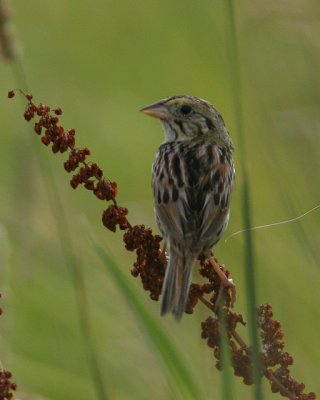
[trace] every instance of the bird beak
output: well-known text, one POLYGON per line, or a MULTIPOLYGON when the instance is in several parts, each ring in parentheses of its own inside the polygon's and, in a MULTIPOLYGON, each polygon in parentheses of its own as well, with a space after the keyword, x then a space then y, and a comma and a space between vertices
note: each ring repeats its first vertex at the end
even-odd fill
POLYGON ((168 109, 163 103, 159 102, 157 102, 141 109, 140 111, 147 115, 151 116, 155 118, 163 120, 167 120, 171 118, 171 115, 168 109))

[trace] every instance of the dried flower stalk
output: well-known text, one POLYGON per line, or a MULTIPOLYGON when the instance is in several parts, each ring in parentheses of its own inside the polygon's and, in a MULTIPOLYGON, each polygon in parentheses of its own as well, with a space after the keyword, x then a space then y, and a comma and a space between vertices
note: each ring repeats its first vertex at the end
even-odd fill
POLYGON ((16 41, 13 35, 11 22, 10 21, 11 11, 9 7, 8 0, 0 0, 0 53, 3 57, 5 59, 10 61, 14 59, 18 54, 18 49, 16 41))

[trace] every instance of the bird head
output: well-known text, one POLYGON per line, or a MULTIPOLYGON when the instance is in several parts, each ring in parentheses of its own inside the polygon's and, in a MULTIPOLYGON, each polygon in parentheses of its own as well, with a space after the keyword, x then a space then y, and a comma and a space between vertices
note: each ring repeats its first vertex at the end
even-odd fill
POLYGON ((166 141, 187 141, 199 139, 210 140, 214 141, 220 144, 232 146, 231 139, 222 117, 216 108, 208 102, 195 96, 186 96, 180 95, 164 99, 150 105, 140 110, 147 115, 160 119, 164 129, 166 141))

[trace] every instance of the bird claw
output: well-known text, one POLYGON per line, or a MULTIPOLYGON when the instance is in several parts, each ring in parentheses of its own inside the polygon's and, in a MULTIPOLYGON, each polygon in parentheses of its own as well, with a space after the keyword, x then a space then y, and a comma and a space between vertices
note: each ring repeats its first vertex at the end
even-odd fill
POLYGON ((232 309, 233 308, 236 301, 236 286, 232 278, 226 278, 226 280, 223 280, 221 281, 222 285, 222 290, 226 287, 230 289, 231 304, 230 304, 232 309))
POLYGON ((233 308, 236 301, 236 286, 232 279, 227 277, 224 272, 223 270, 213 257, 210 257, 209 261, 213 267, 220 279, 221 284, 219 292, 217 298, 215 308, 216 312, 219 308, 222 300, 224 288, 230 288, 230 293, 231 301, 230 305, 232 309, 233 308))
POLYGON ((236 300, 236 286, 233 281, 232 279, 228 279, 229 283, 230 283, 231 299, 231 308, 233 308, 235 304, 236 300))

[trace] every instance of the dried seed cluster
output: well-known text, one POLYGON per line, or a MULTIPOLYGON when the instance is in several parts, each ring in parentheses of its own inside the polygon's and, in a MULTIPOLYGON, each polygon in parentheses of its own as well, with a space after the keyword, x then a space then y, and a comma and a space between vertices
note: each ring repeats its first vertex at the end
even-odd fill
POLYGON ((288 393, 292 396, 291 399, 304 400, 312 400, 316 399, 316 394, 312 392, 304 394, 305 386, 303 383, 299 383, 291 376, 289 368, 293 363, 293 359, 288 353, 284 351, 285 344, 283 338, 283 333, 281 325, 279 321, 273 319, 273 313, 271 305, 267 304, 264 304, 259 307, 259 323, 261 330, 261 336, 263 352, 262 357, 265 373, 271 384, 271 388, 272 392, 278 392, 282 395, 288 397, 288 393))
MULTIPOLYGON (((69 157, 64 163, 64 168, 68 173, 75 172, 70 181, 70 185, 75 190, 80 184, 86 189, 92 192, 98 199, 113 202, 113 206, 108 207, 103 213, 102 221, 105 226, 112 231, 115 231, 117 225, 121 229, 127 229, 130 225, 126 217, 128 210, 117 206, 115 199, 117 192, 117 184, 104 178, 102 169, 96 163, 88 162, 87 159, 91 151, 87 148, 76 148, 76 133, 75 129, 65 130, 60 123, 59 116, 63 114, 60 107, 52 109, 47 105, 41 103, 37 105, 32 101, 33 97, 31 94, 25 94, 19 90, 25 96, 28 101, 24 114, 25 121, 35 120, 34 125, 34 130, 36 134, 41 136, 41 142, 47 146, 51 145, 52 153, 63 153, 69 150, 69 157)), ((7 96, 11 98, 15 96, 15 91, 10 91, 7 96)))
POLYGON ((142 225, 136 225, 124 234, 124 240, 126 249, 130 251, 136 251, 137 259, 131 270, 131 274, 136 277, 140 275, 144 290, 150 291, 150 297, 154 300, 158 300, 161 293, 165 271, 165 266, 167 261, 165 253, 160 250, 160 243, 162 239, 160 236, 152 234, 152 230, 142 225))
POLYGON ((111 205, 103 212, 102 221, 104 226, 106 226, 110 231, 115 232, 116 230, 117 225, 119 226, 120 230, 126 230, 129 226, 126 216, 128 212, 127 208, 121 207, 115 205, 111 205))
MULTIPOLYGON (((232 312, 226 308, 224 310, 227 337, 230 349, 230 354, 232 367, 233 367, 235 376, 242 377, 244 383, 251 386, 254 382, 253 381, 252 365, 250 348, 248 347, 237 333, 237 327, 239 323, 245 325, 242 315, 232 312)), ((213 349, 213 354, 216 359, 216 365, 217 369, 222 370, 220 341, 222 325, 219 317, 208 317, 202 324, 202 338, 206 340, 209 347, 213 349)))
MULTIPOLYGON (((47 146, 51 145, 52 153, 63 153, 69 151, 68 159, 64 163, 64 169, 69 173, 74 172, 70 182, 71 187, 75 189, 81 186, 90 191, 100 200, 109 201, 113 203, 102 212, 102 224, 113 233, 118 229, 126 231, 124 238, 126 248, 131 251, 136 251, 137 258, 132 268, 132 276, 140 276, 144 289, 150 291, 150 297, 154 300, 158 300, 161 292, 166 262, 167 262, 165 255, 160 249, 161 236, 153 235, 151 229, 146 229, 143 225, 131 226, 127 218, 128 209, 118 205, 116 200, 117 192, 117 183, 106 179, 101 168, 96 164, 87 160, 90 155, 89 148, 76 148, 76 129, 65 130, 60 123, 59 116, 63 114, 60 107, 53 109, 47 105, 41 103, 37 105, 32 101, 33 95, 24 93, 17 89, 28 101, 24 115, 26 121, 34 120, 34 132, 41 136, 42 143, 47 146)), ((7 94, 10 99, 16 95, 14 89, 7 94)))
POLYGON ((0 369, 0 399, 3 400, 8 400, 12 399, 14 395, 13 392, 17 390, 17 385, 11 381, 12 377, 12 373, 3 369, 0 369))
MULTIPOLYGON (((16 384, 12 382, 12 373, 4 369, 0 368, 0 400, 8 400, 13 399, 14 394, 12 393, 16 391, 17 388, 16 384)), ((2 314, 2 310, 0 307, 0 315, 2 314)), ((1 295, 0 293, 0 297, 1 299, 1 295)))
MULTIPOLYGON (((262 351, 261 355, 262 369, 261 374, 270 381, 272 392, 277 393, 292 400, 313 400, 317 398, 314 392, 304 393, 305 387, 304 383, 298 383, 291 374, 289 368, 293 363, 293 359, 288 353, 284 351, 285 344, 283 340, 283 334, 281 324, 277 321, 273 319, 273 313, 271 305, 267 304, 261 304, 258 310, 259 326, 261 330, 261 337, 262 351)), ((224 310, 227 335, 230 351, 232 365, 236 376, 242 377, 244 383, 250 385, 254 384, 251 355, 251 350, 244 342, 238 334, 236 330, 239 323, 244 325, 245 323, 241 314, 232 313, 227 307, 224 310)), ((209 347, 213 349, 213 354, 217 361, 215 366, 220 370, 222 369, 221 360, 220 342, 221 332, 221 322, 219 317, 208 317, 202 324, 202 338, 206 340, 209 347)))

